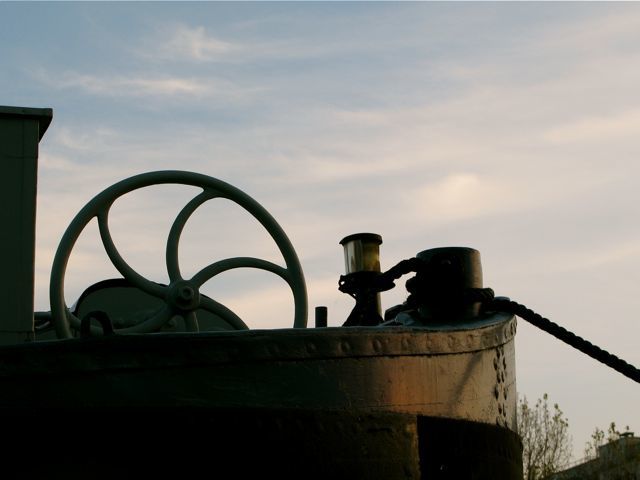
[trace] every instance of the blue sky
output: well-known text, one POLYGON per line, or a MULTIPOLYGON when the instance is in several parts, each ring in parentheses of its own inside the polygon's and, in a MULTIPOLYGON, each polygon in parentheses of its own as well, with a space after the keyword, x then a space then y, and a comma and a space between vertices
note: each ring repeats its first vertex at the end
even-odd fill
MULTIPOLYGON (((96 192, 127 176, 152 170, 175 169, 198 171, 234 184, 263 204, 285 229, 299 254, 308 283, 310 306, 328 305, 330 325, 340 325, 353 304, 335 288, 344 267, 339 239, 356 231, 381 233, 383 269, 428 248, 460 245, 479 249, 482 255, 486 286, 527 305, 637 365, 640 294, 640 3, 364 3, 145 3, 4 3, 0 4, 0 104, 54 108, 54 120, 41 145, 36 276, 36 307, 48 310, 48 275, 57 243, 70 219, 96 192)), ((569 417, 577 455, 595 426, 606 427, 611 420, 638 430, 638 386, 520 321, 517 345, 518 391, 533 400, 547 391, 569 417)), ((171 221, 195 190, 157 187, 125 199, 113 212, 114 239, 136 270, 157 281, 166 280, 162 249, 171 221)), ((229 255, 253 255, 280 262, 275 245, 239 208, 222 202, 202 208, 193 218, 182 241, 181 262, 191 271, 229 255)), ((233 307, 253 328, 290 326, 293 309, 286 285, 263 272, 233 272, 211 284, 207 293, 233 307)), ((89 229, 74 251, 65 283, 70 304, 89 283, 117 275, 107 261, 94 229, 89 229)), ((405 293, 399 288, 382 298, 386 308, 403 300, 405 293)))

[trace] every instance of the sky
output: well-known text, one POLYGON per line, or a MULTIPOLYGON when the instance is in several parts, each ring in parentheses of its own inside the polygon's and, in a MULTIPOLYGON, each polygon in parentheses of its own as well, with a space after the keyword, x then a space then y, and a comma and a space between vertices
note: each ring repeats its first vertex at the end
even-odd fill
MULTIPOLYGON (((296 249, 306 277, 310 308, 328 306, 329 326, 340 326, 353 306, 353 300, 337 291, 337 280, 344 271, 341 238, 355 232, 374 232, 382 235, 381 258, 383 270, 426 249, 447 246, 469 246, 481 252, 485 286, 526 305, 633 364, 639 366, 640 249, 640 3, 384 2, 0 3, 0 105, 54 108, 54 119, 40 145, 36 255, 36 310, 49 310, 48 291, 52 258, 65 228, 80 208, 102 189, 129 176, 155 170, 189 170, 230 182, 262 204, 282 226, 296 249)), ((520 320, 516 340, 517 390, 531 401, 547 393, 568 417, 576 458, 596 426, 605 429, 611 421, 640 433, 638 385, 520 320)), ((154 281, 167 282, 163 245, 174 217, 199 190, 181 185, 135 191, 115 204, 110 220, 114 239, 125 259, 141 274, 154 281)), ((262 228, 237 205, 221 200, 203 205, 187 224, 180 246, 180 262, 185 274, 228 256, 255 256, 282 264, 276 245, 262 228)), ((252 328, 287 328, 293 324, 293 301, 284 281, 264 271, 238 270, 219 275, 202 290, 231 308, 252 328)), ((92 283, 119 275, 109 262, 92 223, 74 248, 64 283, 69 305, 92 283)), ((407 297, 402 283, 382 297, 383 309, 400 303, 407 297)))

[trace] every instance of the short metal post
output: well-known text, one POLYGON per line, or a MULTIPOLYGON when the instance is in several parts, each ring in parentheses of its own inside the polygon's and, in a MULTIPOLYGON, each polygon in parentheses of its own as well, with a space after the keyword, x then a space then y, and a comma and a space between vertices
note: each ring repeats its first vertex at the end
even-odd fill
POLYGON ((323 328, 328 326, 328 310, 326 306, 315 306, 315 328, 323 328))
POLYGON ((33 339, 34 281, 36 202, 38 145, 52 119, 52 110, 29 108, 0 106, 0 197, 0 264, 2 268, 0 276, 0 305, 2 305, 2 315, 0 319, 0 344, 22 343, 33 339))

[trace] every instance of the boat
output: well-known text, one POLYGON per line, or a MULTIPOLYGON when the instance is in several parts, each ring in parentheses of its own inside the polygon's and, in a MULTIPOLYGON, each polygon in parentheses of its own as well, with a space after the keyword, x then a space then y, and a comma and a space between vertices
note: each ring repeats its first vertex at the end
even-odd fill
POLYGON ((380 271, 380 236, 367 231, 342 238, 345 261, 345 274, 336 274, 336 289, 355 298, 354 310, 340 327, 327 327, 326 308, 315 307, 314 325, 309 325, 305 277, 293 244, 274 218, 253 197, 222 181, 199 173, 179 171, 151 172, 127 178, 98 193, 75 217, 61 239, 52 268, 50 288, 51 311, 34 313, 33 291, 38 147, 53 118, 51 108, 0 107, 0 158, 5 170, 2 186, 2 247, 4 311, 0 326, 0 423, 6 442, 3 459, 5 471, 27 478, 130 478, 215 476, 225 478, 522 479, 522 446, 516 424, 515 315, 486 307, 479 251, 464 247, 429 248, 384 273, 380 271), (125 262, 108 231, 110 205, 125 194, 154 184, 189 184, 203 190, 181 210, 168 235, 167 260, 170 282, 165 286, 142 277, 125 262), (282 265, 251 257, 230 258, 205 267, 192 278, 182 278, 176 249, 189 216, 206 201, 220 197, 230 199, 253 215, 267 231, 283 256, 282 265), (205 281, 232 268, 258 268, 272 273, 288 283, 296 306, 291 328, 251 330, 233 311, 198 291, 205 281), (76 304, 68 307, 64 292, 65 267, 78 236, 95 217, 106 252, 122 277, 89 285, 76 304), (406 284, 411 293, 405 302, 382 311, 379 294, 405 275, 413 275, 406 284))

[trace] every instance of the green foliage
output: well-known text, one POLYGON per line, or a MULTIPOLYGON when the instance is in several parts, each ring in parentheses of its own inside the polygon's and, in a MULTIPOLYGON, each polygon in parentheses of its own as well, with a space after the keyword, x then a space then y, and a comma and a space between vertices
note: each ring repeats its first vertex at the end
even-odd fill
POLYGON ((523 443, 523 463, 525 480, 536 480, 544 478, 561 469, 569 463, 571 456, 571 440, 568 433, 569 424, 562 411, 556 403, 550 408, 548 402, 548 396, 545 392, 542 398, 537 400, 534 406, 530 406, 526 397, 520 398, 518 406, 518 427, 523 443))

